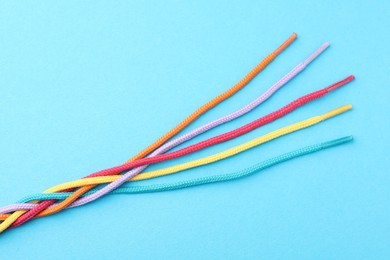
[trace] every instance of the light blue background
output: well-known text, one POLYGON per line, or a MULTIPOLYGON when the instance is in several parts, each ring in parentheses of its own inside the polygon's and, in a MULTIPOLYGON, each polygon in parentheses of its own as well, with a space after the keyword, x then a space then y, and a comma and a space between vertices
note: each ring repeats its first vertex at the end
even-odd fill
POLYGON ((247 115, 197 138, 194 142, 234 129, 274 110, 302 95, 324 87, 351 74, 357 75, 355 82, 294 112, 280 120, 234 140, 176 160, 151 167, 155 169, 209 155, 252 139, 275 129, 349 103, 355 105, 352 111, 321 124, 266 144, 219 163, 156 180, 165 182, 238 170, 271 157, 300 147, 351 134, 356 138, 353 143, 289 162, 248 178, 228 183, 205 186, 166 193, 109 196, 87 206, 30 223, 0 236, 0 259, 9 259, 129 259, 388 259, 390 255, 389 157, 387 148, 390 144, 389 101, 389 53, 390 1, 222 1, 0 1, 0 123, 0 205, 10 204, 27 195, 41 191, 53 185, 82 177, 92 172, 122 163, 159 137, 200 106, 235 83, 295 30, 299 39, 241 92, 191 125, 191 129, 240 108, 259 95, 326 40, 332 43, 331 48, 305 71, 263 105, 247 115))

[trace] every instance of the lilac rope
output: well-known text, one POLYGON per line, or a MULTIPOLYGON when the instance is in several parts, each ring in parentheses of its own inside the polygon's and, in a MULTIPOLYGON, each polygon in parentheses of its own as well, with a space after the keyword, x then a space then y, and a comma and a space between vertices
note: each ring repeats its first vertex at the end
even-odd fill
MULTIPOLYGON (((326 42, 306 59, 295 67, 260 96, 244 107, 230 114, 208 123, 191 131, 188 133, 169 142, 157 149, 146 157, 153 157, 161 154, 205 132, 211 129, 240 117, 254 109, 269 98, 278 90, 301 72, 316 58, 330 46, 329 42, 326 42)), ((117 188, 144 170, 149 165, 145 165, 133 169, 125 173, 118 179, 112 182, 93 194, 80 198, 67 207, 70 208, 80 206, 86 204, 95 200, 117 188)), ((11 212, 18 210, 30 209, 34 208, 37 204, 19 203, 0 208, 0 214, 11 212)), ((50 207, 56 206, 55 204, 50 207)))

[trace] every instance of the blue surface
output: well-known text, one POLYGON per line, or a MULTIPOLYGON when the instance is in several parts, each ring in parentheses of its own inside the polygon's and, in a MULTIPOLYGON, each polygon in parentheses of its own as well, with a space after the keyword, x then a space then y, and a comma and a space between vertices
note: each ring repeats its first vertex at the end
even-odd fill
POLYGON ((224 1, 100 1, 0 1, 0 94, 1 137, 0 142, 0 205, 5 205, 59 183, 79 178, 92 172, 121 163, 148 145, 201 105, 231 86, 294 31, 299 34, 299 39, 244 90, 197 121, 189 129, 193 128, 239 108, 256 97, 324 42, 329 40, 333 46, 304 72, 263 105, 247 115, 197 138, 195 142, 238 127, 272 111, 300 96, 326 86, 352 73, 356 75, 355 82, 273 123, 234 140, 174 161, 160 164, 149 169, 155 169, 209 155, 249 140, 280 127, 324 112, 347 103, 355 105, 353 111, 318 125, 256 148, 228 160, 154 181, 165 182, 240 169, 276 155, 307 145, 351 134, 355 136, 354 143, 292 161, 239 181, 157 194, 109 196, 89 205, 30 223, 0 236, 0 259, 84 259, 91 257, 102 259, 387 259, 390 255, 389 163, 387 149, 390 143, 389 104, 389 53, 390 1, 354 1, 266 1, 238 1, 228 4, 224 1))

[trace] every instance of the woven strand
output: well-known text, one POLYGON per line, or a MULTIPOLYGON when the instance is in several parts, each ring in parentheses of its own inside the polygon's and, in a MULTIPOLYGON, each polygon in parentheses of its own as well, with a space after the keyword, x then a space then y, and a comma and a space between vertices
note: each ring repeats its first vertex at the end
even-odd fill
MULTIPOLYGON (((284 50, 297 38, 297 34, 293 33, 286 41, 273 52, 270 54, 262 61, 239 82, 231 88, 207 103, 198 109, 178 125, 156 141, 151 145, 132 158, 127 161, 128 162, 144 157, 153 151, 182 130, 202 115, 217 105, 235 94, 245 86, 259 73, 266 67, 284 50)), ((13 219, 11 219, 5 223, 4 222, 0 224, 0 231, 8 227, 13 223, 12 228, 22 224, 32 218, 55 202, 55 201, 50 202, 46 201, 43 205, 42 202, 34 211, 30 211, 27 215, 23 212, 15 213, 13 219)), ((66 203, 60 208, 57 211, 67 206, 66 204, 73 202, 79 197, 75 195, 80 195, 90 190, 94 186, 88 186, 81 188, 82 190, 70 197, 66 203)))

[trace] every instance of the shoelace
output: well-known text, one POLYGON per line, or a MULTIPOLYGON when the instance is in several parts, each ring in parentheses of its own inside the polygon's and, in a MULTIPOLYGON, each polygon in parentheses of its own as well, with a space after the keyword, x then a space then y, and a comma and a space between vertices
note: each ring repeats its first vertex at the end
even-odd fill
MULTIPOLYGON (((353 80, 354 76, 350 76, 328 87, 306 95, 296 100, 276 111, 234 130, 208 139, 173 152, 163 154, 176 146, 210 129, 247 113, 270 97, 275 92, 301 71, 323 51, 327 48, 329 44, 325 44, 302 63, 297 66, 262 95, 242 109, 196 129, 191 132, 163 145, 167 141, 207 111, 233 95, 245 86, 297 37, 294 33, 290 38, 275 51, 268 56, 236 85, 200 108, 174 128, 140 153, 124 164, 96 172, 87 176, 82 179, 58 185, 47 190, 42 194, 35 194, 29 198, 45 199, 41 202, 28 200, 22 202, 31 202, 11 205, 0 209, 0 233, 9 227, 16 227, 35 217, 45 216, 59 211, 67 207, 73 207, 80 206, 95 200, 110 192, 136 193, 161 191, 177 189, 238 178, 253 173, 249 169, 262 169, 294 157, 293 152, 283 155, 285 159, 281 157, 273 162, 274 158, 252 167, 235 173, 216 176, 211 176, 169 184, 163 184, 129 187, 121 187, 125 182, 143 180, 162 176, 212 163, 235 155, 251 148, 279 137, 313 125, 351 109, 352 105, 346 105, 319 116, 314 117, 280 129, 233 148, 204 158, 154 171, 139 174, 149 165, 183 156, 195 152, 213 145, 227 141, 242 135, 282 117, 307 103, 319 98, 353 80), (93 188, 101 184, 106 184, 101 188, 93 188)), ((324 149, 331 146, 351 141, 353 137, 349 136, 317 145, 317 149, 324 149)), ((303 151, 307 147, 299 150, 298 154, 308 154, 303 151)))

